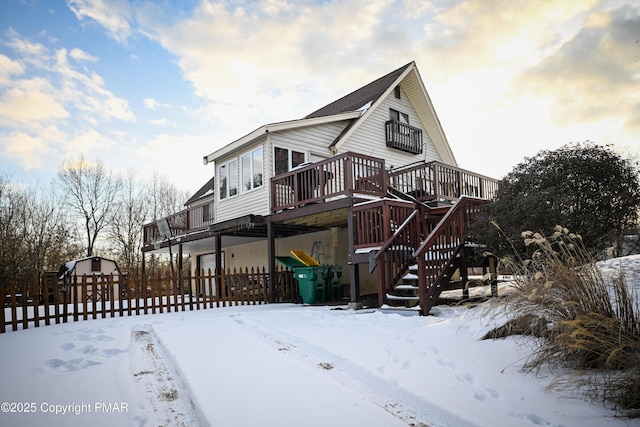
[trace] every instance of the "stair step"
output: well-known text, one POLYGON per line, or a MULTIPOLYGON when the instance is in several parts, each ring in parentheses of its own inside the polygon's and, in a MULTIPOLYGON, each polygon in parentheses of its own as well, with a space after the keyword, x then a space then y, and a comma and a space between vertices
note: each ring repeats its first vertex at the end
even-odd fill
POLYGON ((418 301, 420 297, 416 296, 401 296, 389 294, 386 294, 386 296, 387 300, 394 301, 418 301))
POLYGON ((403 290, 407 291, 409 290, 413 290, 417 291, 419 288, 418 286, 407 284, 401 284, 394 287, 394 290, 403 290))

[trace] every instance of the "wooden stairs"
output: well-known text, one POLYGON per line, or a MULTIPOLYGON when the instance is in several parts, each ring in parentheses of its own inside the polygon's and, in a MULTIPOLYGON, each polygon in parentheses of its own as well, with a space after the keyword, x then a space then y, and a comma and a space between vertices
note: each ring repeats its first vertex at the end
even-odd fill
POLYGON ((427 315, 432 306, 436 303, 442 291, 454 289, 462 289, 464 283, 452 279, 456 271, 466 266, 464 252, 466 244, 465 233, 468 226, 477 216, 486 200, 462 195, 453 205, 436 207, 430 207, 417 201, 413 211, 391 234, 373 257, 373 263, 378 272, 378 305, 413 305, 418 304, 422 315, 427 315))

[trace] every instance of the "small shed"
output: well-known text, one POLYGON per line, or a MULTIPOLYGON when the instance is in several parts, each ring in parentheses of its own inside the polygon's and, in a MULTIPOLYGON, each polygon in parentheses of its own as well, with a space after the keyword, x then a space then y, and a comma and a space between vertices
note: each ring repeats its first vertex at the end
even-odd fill
MULTIPOLYGON (((63 281, 63 285, 72 285, 81 283, 82 277, 86 275, 86 283, 92 283, 93 276, 101 276, 103 277, 113 275, 115 283, 112 290, 101 286, 96 289, 94 294, 94 288, 90 286, 87 290, 88 300, 96 301, 101 300, 108 300, 111 293, 117 294, 119 286, 119 282, 125 278, 115 261, 97 256, 93 256, 66 262, 61 266, 58 274, 58 278, 63 281)), ((71 292, 72 298, 77 298, 78 301, 82 301, 82 291, 79 286, 76 286, 76 292, 71 292)), ((105 283, 101 280, 97 280, 98 283, 105 283)))

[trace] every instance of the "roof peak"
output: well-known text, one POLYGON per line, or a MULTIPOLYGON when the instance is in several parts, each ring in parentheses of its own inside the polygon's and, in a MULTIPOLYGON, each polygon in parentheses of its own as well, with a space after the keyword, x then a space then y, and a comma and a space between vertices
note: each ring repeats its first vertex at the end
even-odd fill
POLYGON ((363 107, 368 103, 374 103, 397 79, 401 75, 410 67, 416 65, 413 61, 379 78, 332 102, 304 117, 304 119, 337 114, 349 111, 355 111, 363 107))

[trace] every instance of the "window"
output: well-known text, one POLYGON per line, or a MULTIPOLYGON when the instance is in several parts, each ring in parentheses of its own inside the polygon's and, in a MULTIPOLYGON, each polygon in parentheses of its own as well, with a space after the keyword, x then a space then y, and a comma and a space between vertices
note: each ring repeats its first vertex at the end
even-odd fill
POLYGON ((234 159, 220 166, 218 170, 219 188, 219 198, 223 199, 237 195, 238 190, 237 175, 237 161, 238 160, 234 159))
POLYGON ((274 150, 274 161, 275 175, 287 172, 293 168, 305 162, 305 153, 285 148, 275 147, 274 150))
POLYGON ((263 182, 263 148, 258 148, 249 153, 246 154, 241 157, 241 165, 242 191, 244 192, 261 186, 263 182))
POLYGON ((401 99, 401 90, 399 85, 398 85, 394 88, 394 92, 395 98, 400 99, 401 99))
POLYGON ((91 271, 94 272, 100 272, 101 270, 101 259, 96 257, 91 260, 91 271))
POLYGON ((401 123, 409 124, 409 118, 408 114, 402 113, 396 110, 392 109, 390 109, 390 120, 394 120, 398 122, 403 122, 401 123))

